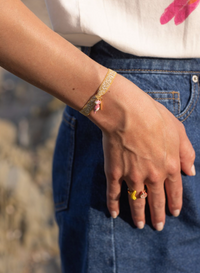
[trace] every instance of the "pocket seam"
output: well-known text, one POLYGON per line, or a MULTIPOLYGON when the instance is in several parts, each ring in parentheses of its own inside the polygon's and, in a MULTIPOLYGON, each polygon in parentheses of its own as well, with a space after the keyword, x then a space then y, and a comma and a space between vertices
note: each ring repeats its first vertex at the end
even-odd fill
POLYGON ((175 103, 174 102, 177 101, 178 103, 178 113, 180 113, 180 99, 176 98, 153 98, 153 99, 158 101, 163 100, 173 100, 173 102, 174 114, 175 112, 175 103))
POLYGON ((162 99, 162 101, 167 100, 167 101, 169 100, 173 100, 173 104, 174 116, 176 112, 175 105, 175 101, 178 102, 178 113, 180 113, 180 93, 177 91, 146 91, 147 94, 162 94, 162 95, 164 94, 169 95, 167 94, 172 94, 173 96, 172 98, 166 97, 168 98, 152 98, 157 101, 161 101, 162 99), (176 98, 175 98, 174 94, 175 96, 175 94, 179 96, 176 98))
POLYGON ((74 124, 71 123, 63 117, 63 121, 68 124, 74 128, 74 124))
POLYGON ((66 112, 64 112, 63 117, 63 119, 62 120, 66 123, 72 127, 73 130, 75 128, 76 120, 75 118, 71 116, 66 112))
POLYGON ((148 69, 115 69, 113 67, 113 71, 114 70, 117 72, 117 71, 132 72, 157 72, 170 73, 168 72, 180 74, 184 73, 189 74, 193 74, 198 73, 199 75, 200 71, 186 71, 170 70, 158 70, 154 69, 156 70, 148 69))
POLYGON ((198 92, 197 97, 196 95, 195 88, 196 88, 196 84, 194 84, 194 89, 192 101, 191 100, 189 107, 185 110, 187 110, 185 113, 185 111, 179 116, 178 114, 177 117, 178 119, 182 118, 185 114, 187 116, 182 120, 179 121, 183 123, 192 113, 195 108, 199 98, 200 93, 199 90, 200 92, 199 87, 199 83, 197 83, 198 92), (196 102, 195 100, 194 106, 193 103, 195 99, 195 98, 196 97, 196 102), (193 106, 193 108, 191 110, 189 109, 193 106))
MULTIPOLYGON (((67 153, 66 158, 64 155, 63 157, 63 161, 61 162, 61 166, 63 163, 63 169, 64 167, 65 171, 62 175, 62 177, 56 178, 54 178, 54 185, 58 184, 57 185, 54 191, 55 196, 54 197, 54 206, 55 212, 61 211, 67 209, 69 204, 71 186, 72 182, 72 169, 74 157, 75 141, 75 132, 76 118, 72 117, 68 113, 64 112, 62 122, 63 120, 63 126, 67 126, 65 130, 69 130, 68 133, 70 145, 68 145, 69 149, 70 149, 67 153), (61 193, 57 190, 56 190, 58 186, 59 186, 65 191, 61 193), (58 200, 61 199, 60 201, 58 200)), ((54 169, 55 175, 56 173, 56 169, 57 167, 55 165, 54 169)), ((59 140, 60 146, 62 142, 62 139, 59 140)), ((58 149, 58 153, 60 152, 61 146, 58 149)), ((56 155, 56 151, 55 149, 55 153, 56 155)))

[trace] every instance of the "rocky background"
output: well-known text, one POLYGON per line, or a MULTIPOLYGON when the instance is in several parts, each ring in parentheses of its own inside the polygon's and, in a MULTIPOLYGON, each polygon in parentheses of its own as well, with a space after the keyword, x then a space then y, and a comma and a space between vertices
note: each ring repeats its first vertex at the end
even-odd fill
MULTIPOLYGON (((58 231, 55 223, 52 196, 51 180, 52 158, 56 137, 64 106, 64 104, 44 92, 21 80, 15 76, 0 68, 0 273, 61 273, 58 246, 58 231)), ((44 0, 22 0, 40 19, 50 26, 44 0)))

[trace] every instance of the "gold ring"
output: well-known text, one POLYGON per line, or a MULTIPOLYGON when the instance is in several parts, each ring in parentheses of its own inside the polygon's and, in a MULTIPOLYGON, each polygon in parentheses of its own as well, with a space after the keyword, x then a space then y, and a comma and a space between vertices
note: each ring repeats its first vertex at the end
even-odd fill
MULTIPOLYGON (((137 191, 136 190, 130 191, 129 188, 127 189, 129 196, 130 194, 130 196, 132 200, 136 200, 137 199, 136 195, 137 191)), ((138 199, 139 198, 143 199, 147 197, 147 193, 145 189, 143 190, 139 193, 138 199)))

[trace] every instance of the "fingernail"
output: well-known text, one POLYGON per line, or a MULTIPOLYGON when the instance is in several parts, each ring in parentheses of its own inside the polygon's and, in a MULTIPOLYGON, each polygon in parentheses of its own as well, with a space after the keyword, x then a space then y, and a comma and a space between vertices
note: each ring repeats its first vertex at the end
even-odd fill
POLYGON ((173 211, 173 215, 174 217, 178 217, 180 213, 180 210, 178 209, 173 211))
POLYGON ((191 172, 194 177, 196 174, 196 172, 194 164, 193 165, 191 168, 191 172))
POLYGON ((143 229, 144 227, 144 222, 143 221, 139 221, 138 223, 137 221, 137 225, 138 229, 143 229))
POLYGON ((162 222, 158 223, 155 225, 157 231, 161 231, 163 228, 164 227, 162 222))
POLYGON ((117 218, 118 215, 117 214, 115 211, 111 211, 111 214, 112 218, 115 218, 113 219, 117 218))

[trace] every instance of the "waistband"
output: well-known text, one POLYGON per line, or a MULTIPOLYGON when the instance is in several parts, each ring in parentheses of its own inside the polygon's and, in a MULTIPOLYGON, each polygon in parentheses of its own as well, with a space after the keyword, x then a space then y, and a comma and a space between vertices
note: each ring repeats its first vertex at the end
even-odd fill
POLYGON ((120 51, 103 41, 100 41, 92 47, 82 47, 82 51, 96 61, 101 64, 118 72, 125 73, 132 73, 136 72, 145 73, 175 73, 180 74, 200 73, 200 58, 180 59, 159 58, 145 57, 141 57, 125 53, 120 51))

